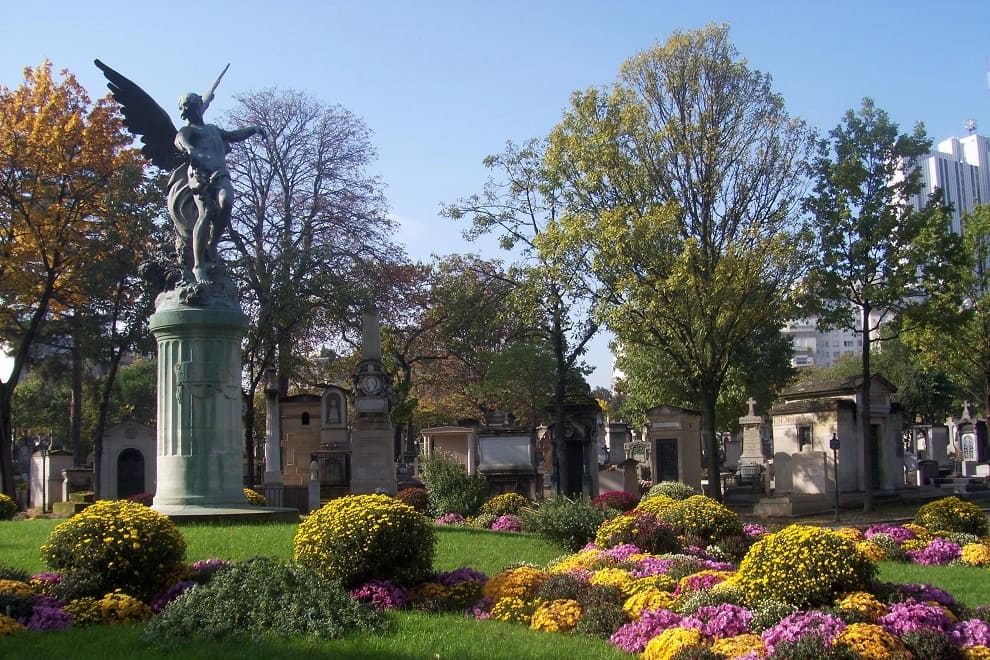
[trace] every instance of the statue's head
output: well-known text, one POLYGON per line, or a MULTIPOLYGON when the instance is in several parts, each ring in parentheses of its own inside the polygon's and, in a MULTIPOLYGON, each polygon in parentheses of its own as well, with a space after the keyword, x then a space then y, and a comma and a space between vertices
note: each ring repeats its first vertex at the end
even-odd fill
POLYGON ((203 99, 199 94, 192 92, 189 93, 185 94, 179 98, 178 105, 183 119, 189 119, 188 114, 191 110, 195 110, 198 117, 202 113, 203 99))

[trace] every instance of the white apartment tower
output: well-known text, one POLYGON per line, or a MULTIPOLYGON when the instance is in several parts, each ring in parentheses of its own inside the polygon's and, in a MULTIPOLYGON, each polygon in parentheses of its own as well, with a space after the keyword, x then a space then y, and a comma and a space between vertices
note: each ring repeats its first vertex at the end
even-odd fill
POLYGON ((939 187, 943 192, 944 200, 953 205, 952 230, 961 234, 961 216, 973 211, 976 205, 990 203, 990 138, 976 134, 976 123, 971 121, 966 123, 971 133, 963 138, 949 138, 939 143, 936 150, 918 161, 924 186, 921 193, 910 201, 917 208, 924 206, 929 196, 939 187))

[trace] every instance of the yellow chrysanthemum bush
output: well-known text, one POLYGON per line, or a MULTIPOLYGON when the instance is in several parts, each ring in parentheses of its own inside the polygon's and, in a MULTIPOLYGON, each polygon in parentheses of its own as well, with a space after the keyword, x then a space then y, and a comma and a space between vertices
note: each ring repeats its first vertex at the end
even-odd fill
POLYGON ((527 600, 517 597, 506 597, 496 601, 491 611, 491 618, 500 621, 529 625, 536 610, 542 603, 537 600, 527 600))
POLYGON ((965 564, 973 566, 986 567, 990 567, 990 545, 983 543, 970 543, 962 546, 960 559, 965 564))
POLYGON ((530 628, 547 632, 565 632, 573 630, 580 618, 582 612, 580 604, 572 599, 557 599, 552 601, 541 603, 531 617, 530 628))
POLYGON ((679 627, 673 627, 665 630, 659 635, 650 640, 641 656, 641 660, 670 660, 686 649, 692 647, 706 647, 704 636, 698 630, 679 627))
POLYGON ((661 513, 674 506, 678 501, 666 495, 659 495, 646 496, 635 506, 634 511, 640 511, 650 513, 659 517, 661 513))
POLYGON ((974 503, 962 500, 955 496, 951 496, 927 503, 920 508, 915 517, 915 523, 932 532, 959 532, 971 534, 978 536, 985 536, 990 532, 987 517, 979 507, 974 503))
POLYGON ((670 525, 659 520, 656 514, 645 511, 635 511, 630 513, 621 514, 601 524, 596 532, 595 544, 602 548, 609 548, 624 544, 631 544, 651 554, 681 553, 682 547, 670 525))
POLYGON ((843 645, 847 647, 859 658, 863 660, 909 660, 913 657, 904 644, 900 639, 879 625, 864 623, 852 623, 845 628, 834 641, 834 645, 843 645))
POLYGON ((517 514, 524 507, 529 506, 529 502, 522 494, 511 492, 513 493, 504 493, 494 496, 483 503, 478 514, 491 514, 497 517, 506 514, 517 514))
POLYGON ((17 511, 17 505, 14 500, 4 493, 0 493, 0 520, 11 520, 17 511))
POLYGON ((483 592, 484 596, 489 598, 496 602, 506 598, 531 599, 537 591, 549 577, 549 574, 536 567, 528 566, 519 566, 502 571, 489 579, 484 588, 483 592))
POLYGON ((702 540, 706 543, 713 543, 725 538, 743 535, 743 526, 738 514, 714 499, 703 495, 695 495, 683 500, 675 500, 673 505, 664 509, 658 514, 658 518, 669 525, 676 534, 702 540))
POLYGON ((15 619, 0 613, 0 637, 14 635, 28 631, 26 627, 15 619))
POLYGON ((848 594, 836 600, 834 605, 841 610, 844 610, 857 612, 867 617, 872 622, 876 622, 876 620, 887 613, 887 609, 885 605, 876 598, 873 594, 861 591, 857 591, 848 594))
POLYGON ((42 558, 51 570, 63 573, 63 581, 84 583, 88 592, 80 595, 100 596, 119 590, 138 598, 146 599, 172 584, 183 574, 186 544, 176 525, 167 517, 140 503, 124 500, 114 501, 98 501, 54 528, 41 548, 42 558))
POLYGON ((431 520, 395 498, 382 494, 347 496, 333 500, 309 516, 300 524, 294 539, 294 560, 328 579, 338 579, 350 588, 372 579, 389 580, 401 585, 412 585, 431 578, 436 539, 434 528, 431 520))
POLYGON ((876 565, 856 549, 854 542, 836 532, 812 526, 792 525, 757 541, 742 560, 734 581, 745 592, 748 603, 774 599, 798 607, 814 606, 831 604, 836 597, 844 593, 863 590, 876 575, 876 565))
POLYGON ((674 602, 674 597, 671 593, 654 588, 650 588, 635 593, 628 597, 623 604, 623 610, 630 620, 635 621, 640 620, 641 612, 645 610, 672 609, 674 602))
POLYGON ((119 591, 105 595, 98 603, 101 621, 108 624, 128 624, 149 620, 154 614, 149 606, 133 597, 119 591))
POLYGON ((248 503, 253 506, 267 507, 268 503, 264 495, 251 488, 244 488, 243 491, 248 503))

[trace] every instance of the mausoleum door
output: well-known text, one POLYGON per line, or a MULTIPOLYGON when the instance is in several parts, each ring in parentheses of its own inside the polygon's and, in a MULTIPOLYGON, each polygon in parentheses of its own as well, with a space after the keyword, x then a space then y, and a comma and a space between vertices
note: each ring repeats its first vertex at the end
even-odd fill
POLYGON ((872 482, 875 488, 881 486, 881 463, 880 434, 881 426, 876 424, 870 424, 870 441, 872 482))
POLYGON ((145 492, 144 478, 145 474, 145 465, 144 458, 140 451, 132 448, 126 448, 119 454, 117 461, 117 499, 123 499, 133 495, 145 492))
POLYGON ((573 495, 582 493, 582 481, 584 470, 584 455, 582 443, 578 442, 564 442, 564 450, 566 465, 566 470, 565 475, 566 483, 561 484, 563 492, 568 495, 573 495))
POLYGON ((676 439, 656 439, 655 455, 657 456, 657 475, 655 475, 655 484, 664 481, 679 481, 678 449, 676 439))

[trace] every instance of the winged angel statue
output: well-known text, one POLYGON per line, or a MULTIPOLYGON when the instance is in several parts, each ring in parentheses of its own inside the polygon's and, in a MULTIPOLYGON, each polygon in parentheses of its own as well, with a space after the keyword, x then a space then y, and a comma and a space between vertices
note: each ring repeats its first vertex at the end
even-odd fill
POLYGON ((188 125, 176 129, 167 112, 136 84, 97 59, 95 63, 108 80, 108 88, 121 107, 125 126, 143 143, 142 152, 154 165, 170 172, 167 201, 169 213, 174 225, 177 274, 168 278, 180 302, 199 304, 218 293, 217 288, 233 288, 217 252, 217 245, 230 220, 234 194, 226 164, 226 155, 231 149, 231 143, 243 141, 255 135, 265 136, 261 126, 251 126, 229 131, 204 122, 204 114, 213 99, 215 90, 227 69, 223 70, 206 94, 188 93, 179 98, 179 108, 188 125))

